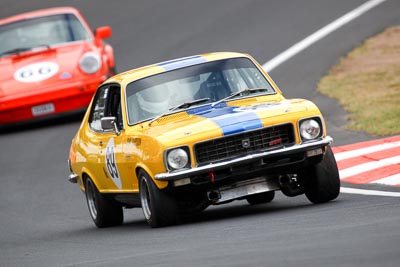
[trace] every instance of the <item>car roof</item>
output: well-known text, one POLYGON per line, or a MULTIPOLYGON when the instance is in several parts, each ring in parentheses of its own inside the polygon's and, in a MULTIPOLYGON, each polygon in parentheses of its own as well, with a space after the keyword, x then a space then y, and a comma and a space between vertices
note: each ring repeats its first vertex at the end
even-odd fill
POLYGON ((50 8, 27 12, 12 16, 5 18, 0 20, 0 25, 14 22, 26 19, 29 19, 37 17, 52 15, 57 14, 72 13, 79 17, 82 17, 80 11, 73 7, 56 7, 54 8, 50 8))
POLYGON ((122 85, 125 85, 133 81, 149 76, 189 66, 200 64, 206 62, 214 61, 223 59, 243 57, 252 58, 247 54, 232 52, 216 52, 214 53, 208 53, 176 59, 162 62, 130 70, 116 75, 107 80, 106 83, 116 82, 122 85))

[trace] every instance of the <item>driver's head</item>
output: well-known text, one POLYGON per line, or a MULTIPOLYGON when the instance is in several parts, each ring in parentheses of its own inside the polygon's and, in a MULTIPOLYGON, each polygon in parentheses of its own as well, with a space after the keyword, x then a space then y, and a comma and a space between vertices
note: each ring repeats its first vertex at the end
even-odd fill
POLYGON ((164 112, 168 111, 169 105, 169 92, 168 88, 164 85, 159 85, 144 90, 137 93, 138 103, 142 111, 146 112, 148 117, 156 116, 164 112))

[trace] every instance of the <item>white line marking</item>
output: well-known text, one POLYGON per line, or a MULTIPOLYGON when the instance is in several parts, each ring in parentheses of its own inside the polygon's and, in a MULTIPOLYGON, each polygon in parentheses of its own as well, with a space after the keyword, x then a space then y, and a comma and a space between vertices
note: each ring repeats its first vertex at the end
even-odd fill
MULTIPOLYGON (((393 148, 400 147, 400 141, 396 141, 398 142, 386 143, 372 146, 358 149, 344 152, 341 152, 335 153, 335 157, 336 161, 340 161, 346 159, 352 158, 363 155, 376 152, 385 150, 393 148)), ((400 151, 399 149, 399 153, 400 155, 400 151)))
POLYGON ((342 26, 351 21, 378 5, 386 1, 387 0, 370 0, 339 18, 297 43, 264 64, 262 66, 267 73, 279 65, 308 47, 342 26))
POLYGON ((400 174, 396 174, 391 176, 389 176, 369 183, 385 184, 386 185, 399 185, 400 183, 400 174))
POLYGON ((344 169, 339 171, 340 175, 340 179, 342 179, 355 175, 373 170, 379 168, 400 163, 400 156, 395 156, 397 157, 386 158, 378 161, 374 161, 358 165, 344 169))
POLYGON ((400 197, 400 192, 390 192, 386 191, 368 190, 352 188, 349 188, 341 187, 340 191, 341 193, 356 194, 366 195, 377 196, 383 196, 396 197, 400 197))

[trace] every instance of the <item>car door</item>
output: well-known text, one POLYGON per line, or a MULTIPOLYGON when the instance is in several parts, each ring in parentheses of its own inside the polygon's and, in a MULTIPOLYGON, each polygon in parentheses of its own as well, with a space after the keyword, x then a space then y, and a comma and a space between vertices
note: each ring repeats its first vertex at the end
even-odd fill
POLYGON ((121 110, 121 90, 119 85, 115 84, 106 84, 99 88, 96 94, 89 119, 89 126, 92 132, 88 142, 95 154, 92 158, 92 172, 95 176, 96 184, 101 192, 132 191, 132 184, 129 180, 126 169, 127 165, 127 158, 124 152, 124 145, 126 142, 125 132, 123 128, 123 121, 121 110), (108 130, 104 130, 101 125, 101 119, 105 117, 116 117, 117 129, 108 130))

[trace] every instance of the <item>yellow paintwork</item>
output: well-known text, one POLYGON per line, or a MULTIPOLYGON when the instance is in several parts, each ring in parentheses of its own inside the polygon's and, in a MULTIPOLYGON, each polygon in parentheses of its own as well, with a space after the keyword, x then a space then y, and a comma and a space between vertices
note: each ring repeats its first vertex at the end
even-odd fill
MULTIPOLYGON (((87 175, 92 178, 97 188, 103 193, 130 192, 138 192, 138 180, 136 176, 139 169, 143 169, 153 178, 158 173, 167 173, 163 159, 163 152, 168 148, 185 145, 190 148, 192 167, 195 167, 193 147, 196 142, 224 136, 219 126, 210 119, 182 112, 163 117, 155 121, 149 126, 149 121, 131 126, 127 125, 127 114, 123 108, 124 128, 118 137, 114 132, 98 134, 90 129, 87 122, 90 109, 90 105, 79 129, 72 142, 70 153, 70 158, 73 172, 78 174, 80 188, 84 190, 82 179, 83 175, 87 175), (114 142, 114 152, 122 184, 121 189, 117 187, 106 174, 105 161, 105 152, 107 145, 112 137, 114 142)), ((296 143, 301 143, 297 125, 299 119, 315 116, 320 116, 324 125, 322 116, 316 105, 309 101, 301 99, 286 100, 280 90, 269 76, 263 71, 261 67, 251 56, 237 53, 210 53, 200 55, 209 61, 235 57, 248 57, 257 65, 277 92, 278 94, 228 101, 227 105, 246 109, 258 104, 257 114, 264 126, 280 124, 291 122, 295 127, 296 143), (262 105, 266 103, 274 103, 277 105, 262 105)), ((135 80, 165 71, 165 69, 157 65, 152 65, 118 74, 104 83, 117 83, 124 89, 126 85, 135 80)), ((159 188, 166 187, 168 182, 153 180, 159 188)), ((121 89, 122 106, 125 107, 125 90, 121 89)), ((323 136, 326 136, 325 124, 323 136)))

